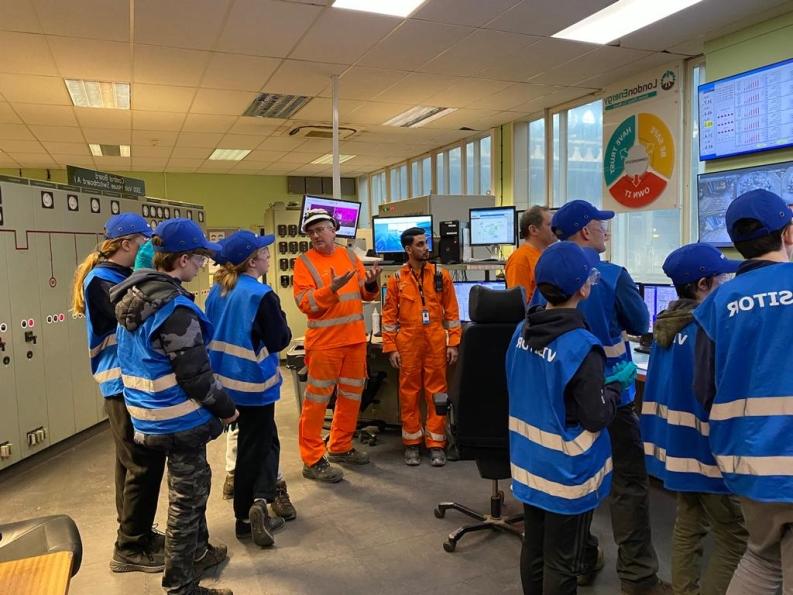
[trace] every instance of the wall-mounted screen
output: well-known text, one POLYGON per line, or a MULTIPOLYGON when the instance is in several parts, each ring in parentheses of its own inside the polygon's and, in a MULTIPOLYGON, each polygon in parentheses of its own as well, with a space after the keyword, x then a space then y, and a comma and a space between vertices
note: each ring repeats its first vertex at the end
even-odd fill
POLYGON ((698 214, 699 240, 718 246, 730 246, 731 242, 725 225, 725 214, 730 203, 739 196, 753 189, 766 189, 782 197, 789 205, 793 205, 793 161, 783 163, 702 174, 698 175, 698 214))
POLYGON ((301 212, 301 222, 305 219, 305 215, 308 210, 315 209, 324 209, 330 214, 339 222, 340 226, 337 232, 337 237, 344 238, 355 238, 361 206, 358 202, 319 197, 305 194, 301 212))
POLYGON ((793 146, 793 59, 790 59, 704 84, 698 87, 699 112, 700 159, 704 161, 743 154, 793 146))
POLYGON ((372 217, 372 224, 373 243, 375 254, 400 254, 404 253, 401 243, 401 235, 403 231, 413 227, 418 227, 425 230, 428 248, 432 251, 432 215, 418 215, 414 216, 372 217))
POLYGON ((506 245, 514 245, 516 241, 516 212, 514 206, 502 207, 476 208, 469 209, 470 241, 471 246, 506 245))

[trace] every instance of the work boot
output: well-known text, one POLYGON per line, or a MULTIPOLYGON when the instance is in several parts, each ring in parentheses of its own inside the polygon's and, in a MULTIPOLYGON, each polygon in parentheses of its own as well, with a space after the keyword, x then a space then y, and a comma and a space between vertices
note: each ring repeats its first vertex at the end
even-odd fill
POLYGON ((149 537, 149 549, 155 552, 163 552, 165 545, 165 534, 156 529, 156 525, 152 527, 152 530, 149 537))
POLYGON ((430 448, 430 452, 431 464, 434 467, 440 467, 446 465, 446 456, 445 452, 443 448, 430 448))
POLYGON ((291 502, 289 495, 287 491, 287 486, 285 480, 277 481, 276 488, 276 494, 271 506, 273 514, 277 517, 282 517, 285 521, 293 520, 297 517, 296 510, 291 502))
POLYGON ((164 550, 155 551, 152 547, 148 547, 132 550, 119 550, 116 546, 110 564, 110 568, 112 572, 120 573, 127 572, 141 572, 152 573, 163 572, 165 563, 164 558, 164 550))
POLYGON ((310 466, 304 464, 302 473, 305 478, 330 483, 335 483, 343 480, 343 471, 337 467, 331 466, 326 458, 322 457, 314 464, 310 466))
POLYGON ((658 578, 656 583, 648 585, 645 583, 640 584, 632 583, 622 582, 621 589, 623 595, 671 595, 673 592, 672 586, 668 583, 658 578))
POLYGON ((345 464, 362 465, 370 463, 368 453, 351 448, 349 451, 341 453, 336 453, 328 452, 328 458, 330 462, 345 464))
POLYGON ((268 512, 266 500, 255 500, 249 511, 250 526, 254 543, 262 547, 272 546, 274 543, 273 531, 284 526, 285 522, 281 516, 270 517, 268 512))
POLYGON ((233 498, 234 494, 234 471, 227 473, 223 486, 222 491, 222 496, 224 500, 228 500, 233 498))
POLYGON ((208 544, 207 548, 201 557, 194 560, 194 569, 196 576, 200 577, 206 571, 218 565, 222 562, 227 559, 227 545, 216 545, 208 544))
POLYGON ((420 450, 418 446, 406 446, 404 450, 404 461, 406 465, 412 466, 416 466, 420 465, 421 460, 420 455, 420 450))
POLYGON ((232 590, 224 588, 211 588, 198 585, 191 595, 233 595, 232 590))
POLYGON ((593 566, 585 571, 583 574, 577 576, 577 582, 578 586, 587 586, 593 583, 597 575, 604 567, 604 552, 600 546, 597 546, 597 555, 596 560, 593 566))

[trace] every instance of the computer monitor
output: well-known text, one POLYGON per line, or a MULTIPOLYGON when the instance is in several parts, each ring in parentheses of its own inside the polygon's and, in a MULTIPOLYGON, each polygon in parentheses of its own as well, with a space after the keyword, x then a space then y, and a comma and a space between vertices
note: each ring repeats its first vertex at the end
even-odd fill
POLYGON ((413 227, 418 227, 425 230, 428 248, 432 251, 432 240, 433 220, 431 215, 417 215, 415 216, 402 216, 372 217, 372 224, 373 246, 375 253, 384 255, 391 254, 403 254, 404 250, 402 246, 400 237, 403 231, 413 227))
POLYGON ((465 322, 470 321, 469 306, 469 295, 472 288, 478 284, 490 289, 501 290, 506 290, 506 285, 504 281, 455 281, 453 284, 459 308, 460 320, 465 322))
POLYGON ((308 210, 315 209, 324 209, 339 222, 340 226, 336 233, 337 237, 344 238, 355 238, 361 206, 360 202, 342 200, 309 195, 305 195, 303 201, 301 212, 301 222, 303 221, 308 210))
POLYGON ((655 321, 660 313, 666 309, 671 301, 678 300, 678 296, 674 286, 666 284, 657 284, 643 283, 641 286, 642 295, 648 310, 650 319, 650 326, 649 330, 652 331, 655 321))
POLYGON ((470 245, 475 246, 506 245, 514 245, 516 241, 516 212, 514 206, 501 207, 473 208, 469 210, 470 245))

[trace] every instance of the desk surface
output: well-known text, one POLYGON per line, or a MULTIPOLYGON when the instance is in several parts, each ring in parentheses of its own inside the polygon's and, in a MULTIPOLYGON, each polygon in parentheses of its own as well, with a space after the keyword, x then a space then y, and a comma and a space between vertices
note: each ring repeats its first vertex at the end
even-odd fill
POLYGON ((0 592, 18 595, 62 595, 68 593, 72 562, 72 552, 62 551, 34 557, 0 563, 0 592))

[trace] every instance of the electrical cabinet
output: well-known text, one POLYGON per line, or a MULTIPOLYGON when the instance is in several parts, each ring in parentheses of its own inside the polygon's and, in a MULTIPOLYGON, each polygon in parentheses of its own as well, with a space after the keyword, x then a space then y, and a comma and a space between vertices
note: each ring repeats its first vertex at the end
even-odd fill
MULTIPOLYGON (((189 217, 205 229, 205 213, 202 206, 147 197, 130 197, 107 192, 85 191, 74 186, 0 176, 0 469, 5 467, 96 424, 105 418, 104 403, 90 370, 84 317, 70 313, 72 279, 77 266, 102 241, 104 224, 109 217, 120 212, 136 212, 144 216, 152 227, 171 217, 189 217)), ((209 286, 208 272, 204 269, 187 288, 196 294, 196 302, 203 305, 209 286)))

